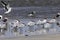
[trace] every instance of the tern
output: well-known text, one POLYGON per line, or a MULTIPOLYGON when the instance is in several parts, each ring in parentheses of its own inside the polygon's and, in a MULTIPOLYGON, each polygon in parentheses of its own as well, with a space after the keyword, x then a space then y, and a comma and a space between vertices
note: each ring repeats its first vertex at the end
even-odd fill
POLYGON ((30 17, 33 17, 36 13, 37 12, 33 11, 27 15, 30 17))
POLYGON ((5 14, 10 13, 12 8, 11 9, 10 5, 3 1, 1 1, 1 3, 4 8, 4 10, 6 10, 5 14))

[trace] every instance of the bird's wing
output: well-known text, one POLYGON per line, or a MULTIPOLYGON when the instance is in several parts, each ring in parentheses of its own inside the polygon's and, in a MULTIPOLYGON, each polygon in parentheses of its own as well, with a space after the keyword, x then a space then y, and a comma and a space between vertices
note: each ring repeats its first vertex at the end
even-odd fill
POLYGON ((12 8, 9 8, 8 11, 5 12, 5 14, 9 13, 9 11, 10 13, 12 8))

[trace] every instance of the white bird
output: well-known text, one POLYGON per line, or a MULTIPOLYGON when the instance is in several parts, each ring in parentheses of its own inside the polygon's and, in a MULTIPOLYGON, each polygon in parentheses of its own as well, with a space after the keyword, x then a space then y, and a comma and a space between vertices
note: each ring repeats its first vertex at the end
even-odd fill
POLYGON ((49 23, 45 23, 44 26, 44 28, 50 28, 51 26, 51 24, 49 23))
POLYGON ((9 8, 8 11, 5 12, 5 14, 10 13, 12 8, 9 8))
POLYGON ((43 19, 42 22, 43 28, 45 28, 45 26, 43 26, 47 23, 47 19, 43 19))
POLYGON ((25 24, 21 23, 20 23, 18 27, 25 27, 25 24))
POLYGON ((33 16, 33 14, 28 14, 29 17, 33 16))
POLYGON ((56 17, 59 18, 60 17, 60 13, 57 13, 56 17))
POLYGON ((48 22, 51 23, 56 23, 56 19, 52 19, 48 22))
POLYGON ((42 24, 42 21, 40 20, 38 20, 36 24, 42 24))
POLYGON ((36 24, 43 24, 47 22, 47 20, 45 18, 44 20, 40 21, 42 20, 38 20, 36 24))
POLYGON ((35 24, 35 22, 29 21, 27 25, 30 26, 36 25, 35 24))
POLYGON ((6 4, 5 2, 1 1, 1 3, 6 11, 5 14, 10 13, 12 8, 8 5, 10 4, 6 4))
POLYGON ((33 17, 36 13, 37 12, 33 11, 27 15, 30 17, 33 17))
POLYGON ((43 22, 43 24, 47 22, 47 19, 43 19, 42 24, 43 22))
POLYGON ((57 14, 60 15, 60 13, 57 14))
POLYGON ((15 20, 10 24, 14 27, 19 26, 19 21, 17 20, 15 20))

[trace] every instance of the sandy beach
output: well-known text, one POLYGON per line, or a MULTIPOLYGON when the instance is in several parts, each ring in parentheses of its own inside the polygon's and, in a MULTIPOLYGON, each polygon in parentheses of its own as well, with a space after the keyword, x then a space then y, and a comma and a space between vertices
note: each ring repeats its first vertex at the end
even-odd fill
POLYGON ((60 40, 60 34, 55 34, 51 35, 42 35, 34 36, 30 36, 24 37, 26 36, 22 37, 21 35, 21 37, 9 38, 0 38, 0 40, 60 40))

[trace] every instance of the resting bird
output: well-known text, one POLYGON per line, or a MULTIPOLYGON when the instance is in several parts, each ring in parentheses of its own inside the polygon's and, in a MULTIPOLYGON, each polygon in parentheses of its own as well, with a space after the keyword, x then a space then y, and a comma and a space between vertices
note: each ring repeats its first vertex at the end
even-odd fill
POLYGON ((30 17, 33 17, 34 16, 36 12, 34 11, 33 11, 27 15, 30 17))
POLYGON ((3 1, 1 1, 1 3, 5 10, 6 10, 5 14, 10 13, 12 8, 8 5, 10 4, 8 4, 3 1))
POLYGON ((56 15, 57 19, 60 15, 60 13, 59 13, 56 15))

